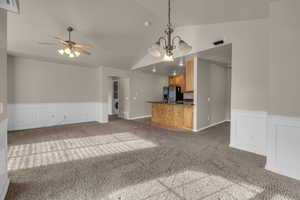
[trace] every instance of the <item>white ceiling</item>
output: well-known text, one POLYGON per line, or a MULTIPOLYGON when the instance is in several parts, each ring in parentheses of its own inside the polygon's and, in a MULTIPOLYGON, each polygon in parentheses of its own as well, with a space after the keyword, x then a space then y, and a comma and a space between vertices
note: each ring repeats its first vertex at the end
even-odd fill
MULTIPOLYGON (((41 58, 58 62, 70 62, 88 66, 106 66, 130 69, 133 65, 147 53, 147 49, 151 44, 161 33, 166 23, 167 0, 90 0, 86 1, 82 0, 21 0, 20 16, 10 13, 8 16, 8 50, 10 54, 41 58), (93 45, 92 56, 84 56, 70 60, 69 58, 58 55, 56 46, 48 46, 37 44, 40 42, 56 42, 48 36, 58 36, 63 38, 67 38, 67 33, 65 29, 70 25, 74 26, 73 40, 79 43, 93 45), (143 25, 145 21, 151 21, 152 26, 146 27, 143 25)), ((268 4, 270 0, 174 0, 174 5, 175 21, 177 26, 193 25, 265 18, 268 16, 268 4)))
POLYGON ((181 74, 185 72, 185 67, 180 66, 179 64, 182 59, 184 61, 188 59, 193 56, 197 56, 200 59, 205 60, 216 63, 221 66, 226 67, 231 67, 232 55, 232 46, 233 45, 230 44, 226 45, 217 47, 207 50, 199 52, 195 54, 186 56, 184 57, 176 58, 174 62, 163 62, 147 66, 137 69, 135 70, 137 71, 147 73, 153 73, 152 71, 154 67, 156 70, 155 74, 157 74, 167 76, 173 75, 174 70, 177 74, 181 74))

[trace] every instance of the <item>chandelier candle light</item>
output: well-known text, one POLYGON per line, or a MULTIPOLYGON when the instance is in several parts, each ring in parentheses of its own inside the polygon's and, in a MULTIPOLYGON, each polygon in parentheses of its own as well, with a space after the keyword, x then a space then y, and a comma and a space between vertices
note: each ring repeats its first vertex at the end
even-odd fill
POLYGON ((177 48, 175 44, 176 40, 178 43, 178 47, 179 49, 181 54, 184 55, 188 53, 192 50, 192 47, 184 41, 182 39, 180 36, 172 36, 172 35, 174 31, 174 27, 172 23, 171 22, 171 0, 168 0, 168 22, 167 27, 164 32, 165 35, 159 38, 157 42, 148 50, 151 55, 155 57, 162 57, 164 54, 163 61, 170 62, 174 61, 174 50, 177 48))

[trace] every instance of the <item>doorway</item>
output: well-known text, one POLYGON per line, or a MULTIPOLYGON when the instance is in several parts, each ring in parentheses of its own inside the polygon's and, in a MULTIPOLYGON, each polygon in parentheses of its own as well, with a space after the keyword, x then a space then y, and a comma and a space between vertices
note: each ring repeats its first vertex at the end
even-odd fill
POLYGON ((109 121, 117 120, 119 117, 119 111, 120 107, 119 102, 119 91, 120 93, 119 86, 119 78, 117 77, 113 77, 113 76, 108 78, 109 82, 108 83, 108 117, 109 121))
POLYGON ((113 121, 119 119, 129 119, 129 78, 125 78, 112 76, 113 77, 109 77, 108 92, 108 119, 109 121, 113 121))

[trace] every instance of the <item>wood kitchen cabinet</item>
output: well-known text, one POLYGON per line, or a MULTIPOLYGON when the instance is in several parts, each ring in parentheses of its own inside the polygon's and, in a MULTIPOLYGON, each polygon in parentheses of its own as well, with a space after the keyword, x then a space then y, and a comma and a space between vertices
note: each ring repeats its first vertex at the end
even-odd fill
POLYGON ((185 92, 193 92, 194 90, 194 60, 190 60, 186 61, 186 65, 185 82, 185 92))
POLYGON ((190 60, 186 61, 186 73, 184 74, 174 76, 170 76, 169 79, 169 85, 172 86, 180 86, 183 93, 189 93, 194 92, 194 60, 190 60))
POLYGON ((183 113, 184 118, 183 121, 183 125, 184 129, 188 129, 192 130, 193 128, 193 107, 191 106, 184 106, 183 113))
POLYGON ((184 92, 185 92, 185 74, 180 74, 182 75, 170 76, 169 79, 169 85, 172 86, 179 86, 181 87, 181 91, 184 92))
POLYGON ((174 76, 170 76, 169 79, 169 85, 172 86, 176 86, 176 77, 174 76))
POLYGON ((158 102, 152 102, 152 121, 154 124, 161 125, 159 126, 169 129, 167 128, 178 130, 193 130, 193 105, 175 104, 170 104, 158 102))

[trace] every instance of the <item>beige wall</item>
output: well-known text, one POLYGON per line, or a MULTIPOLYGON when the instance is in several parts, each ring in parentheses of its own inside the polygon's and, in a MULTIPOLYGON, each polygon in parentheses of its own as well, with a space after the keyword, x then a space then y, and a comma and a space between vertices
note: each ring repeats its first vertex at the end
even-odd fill
POLYGON ((227 68, 227 72, 226 87, 226 117, 225 117, 227 121, 230 121, 231 119, 231 78, 232 74, 231 76, 232 71, 231 68, 227 68))
POLYGON ((209 66, 209 80, 210 78, 209 86, 210 96, 209 94, 210 100, 209 105, 210 113, 209 118, 210 116, 210 124, 213 124, 224 121, 226 120, 227 103, 226 105, 227 99, 226 91, 227 87, 227 70, 224 66, 218 65, 214 63, 210 63, 209 66))
POLYGON ((148 115, 151 115, 151 104, 147 103, 149 101, 158 101, 162 100, 162 94, 163 88, 164 86, 168 86, 168 78, 167 76, 163 76, 141 73, 134 73, 130 81, 130 91, 131 95, 130 106, 130 116, 131 118, 148 115))
MULTIPOLYGON (((206 25, 181 27, 177 28, 176 33, 193 46, 193 51, 190 53, 195 53, 209 49, 214 47, 213 42, 223 37, 226 43, 232 43, 232 100, 231 104, 233 109, 253 110, 264 111, 268 110, 268 80, 269 54, 269 19, 263 19, 261 20, 245 21, 239 22, 225 23, 206 25)), ((160 61, 148 54, 133 67, 136 68, 148 65, 160 61)))
POLYGON ((101 101, 100 96, 100 90, 98 68, 91 68, 46 62, 18 57, 8 56, 8 101, 10 104, 21 103, 47 103, 70 102, 97 102, 101 101))
POLYGON ((128 78, 120 78, 119 81, 119 110, 122 117, 127 117, 129 115, 130 111, 130 79, 128 78))
POLYGON ((300 52, 300 42, 299 38, 300 34, 300 22, 299 18, 300 4, 300 0, 282 0, 271 4, 271 51, 270 80, 269 113, 276 115, 295 116, 300 117, 300 66, 299 62, 300 52))
POLYGON ((211 62, 198 59, 197 64, 197 94, 196 92, 197 100, 197 106, 198 112, 196 129, 200 129, 210 125, 225 121, 227 118, 229 108, 228 97, 227 90, 228 92, 228 83, 229 79, 228 74, 229 69, 223 66, 211 62))
MULTIPOLYGON (((117 68, 100 67, 99 70, 100 77, 99 78, 99 82, 101 86, 101 90, 100 95, 102 98, 102 102, 107 103, 109 99, 108 97, 109 85, 111 82, 111 77, 117 77, 120 79, 129 79, 129 104, 128 106, 130 111, 128 116, 131 118, 139 117, 151 114, 151 108, 147 101, 156 100, 162 100, 162 87, 168 85, 168 76, 162 76, 150 74, 140 73, 135 71, 116 69, 117 68)), ((109 106, 105 104, 104 108, 103 117, 104 121, 108 121, 109 106)))
POLYGON ((0 9, 0 103, 2 107, 2 111, 0 107, 0 120, 7 118, 7 111, 6 107, 7 97, 7 88, 6 84, 7 80, 6 76, 7 70, 7 49, 6 51, 7 43, 7 20, 6 11, 0 9))
POLYGON ((209 121, 208 118, 210 110, 209 109, 209 105, 208 98, 210 94, 209 87, 209 78, 210 80, 209 71, 209 63, 206 61, 201 60, 197 59, 197 65, 193 66, 197 68, 195 68, 196 77, 198 77, 193 80, 196 80, 196 85, 195 89, 196 89, 194 96, 195 105, 197 110, 196 112, 197 114, 195 120, 195 130, 198 130, 209 125, 209 121))

